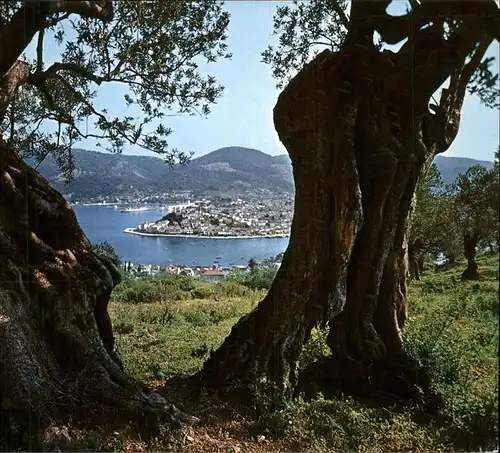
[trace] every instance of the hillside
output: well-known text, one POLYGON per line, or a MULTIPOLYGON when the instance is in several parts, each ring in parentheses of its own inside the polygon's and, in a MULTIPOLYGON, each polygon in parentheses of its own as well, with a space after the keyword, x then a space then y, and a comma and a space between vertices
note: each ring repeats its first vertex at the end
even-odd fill
POLYGON ((156 157, 121 155, 117 155, 79 149, 74 151, 76 170, 73 182, 69 186, 65 187, 53 158, 47 158, 37 170, 60 191, 77 199, 95 197, 100 195, 117 196, 140 192, 147 194, 154 194, 174 190, 191 190, 197 195, 219 195, 224 193, 261 195, 293 192, 293 181, 290 164, 260 151, 241 147, 228 147, 217 150, 198 158, 193 159, 184 166, 177 165, 171 168, 156 157))
POLYGON ((459 174, 464 174, 471 166, 481 165, 489 168, 493 168, 493 163, 488 161, 476 160, 471 158, 457 157, 437 156, 434 161, 440 171, 444 183, 449 184, 453 182, 459 174))
MULTIPOLYGON (((140 192, 147 195, 156 194, 174 190, 190 190, 197 196, 221 195, 226 194, 264 196, 272 194, 293 193, 293 179, 290 161, 287 155, 271 156, 258 150, 241 147, 225 147, 191 160, 186 166, 175 165, 172 169, 157 157, 118 155, 78 149, 74 151, 76 169, 74 181, 65 188, 54 159, 49 157, 39 168, 40 173, 54 185, 58 190, 74 199, 86 199, 99 196, 124 196, 140 192)), ((435 161, 441 172, 445 183, 451 183, 458 174, 466 171, 472 165, 483 165, 490 167, 493 163, 466 158, 438 156, 435 161)))

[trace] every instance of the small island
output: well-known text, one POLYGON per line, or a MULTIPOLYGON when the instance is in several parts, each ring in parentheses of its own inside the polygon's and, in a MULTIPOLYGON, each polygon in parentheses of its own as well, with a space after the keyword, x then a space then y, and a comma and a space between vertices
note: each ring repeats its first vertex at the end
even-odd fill
POLYGON ((143 222, 135 228, 126 228, 124 232, 137 235, 188 238, 233 239, 277 238, 289 237, 290 232, 291 220, 293 213, 293 200, 286 198, 280 198, 251 202, 240 199, 233 201, 225 201, 204 199, 190 203, 169 208, 169 212, 159 220, 150 222, 143 222))

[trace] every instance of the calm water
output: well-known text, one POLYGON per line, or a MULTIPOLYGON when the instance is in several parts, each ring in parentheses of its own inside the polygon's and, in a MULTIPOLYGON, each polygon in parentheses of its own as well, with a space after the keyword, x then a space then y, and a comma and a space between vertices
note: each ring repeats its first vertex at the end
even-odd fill
POLYGON ((86 206, 78 205, 73 207, 80 225, 92 243, 107 241, 112 245, 123 260, 135 263, 162 265, 210 265, 219 257, 218 261, 223 266, 242 264, 246 265, 252 257, 259 260, 284 252, 288 244, 288 238, 253 239, 247 240, 178 238, 156 237, 146 237, 123 233, 124 228, 134 227, 144 221, 158 220, 167 212, 153 211, 122 213, 110 206, 86 206))

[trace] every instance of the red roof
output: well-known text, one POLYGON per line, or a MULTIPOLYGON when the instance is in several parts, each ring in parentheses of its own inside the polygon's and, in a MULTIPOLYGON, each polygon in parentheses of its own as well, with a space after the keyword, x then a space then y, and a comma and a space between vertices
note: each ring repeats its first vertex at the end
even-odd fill
POLYGON ((222 271, 218 270, 206 270, 200 275, 207 276, 224 276, 224 274, 222 271))

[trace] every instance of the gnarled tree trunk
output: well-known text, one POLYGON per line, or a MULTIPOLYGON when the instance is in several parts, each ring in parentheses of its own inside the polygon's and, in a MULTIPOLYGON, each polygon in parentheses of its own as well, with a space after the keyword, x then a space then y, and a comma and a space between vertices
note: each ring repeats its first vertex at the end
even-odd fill
MULTIPOLYGON (((301 348, 315 324, 332 320, 329 342, 337 357, 340 350, 350 356, 370 359, 400 354, 402 346, 401 328, 405 318, 407 263, 404 242, 407 216, 420 170, 428 157, 427 148, 416 146, 408 130, 396 133, 390 102, 400 102, 399 91, 393 94, 397 99, 384 98, 382 87, 355 74, 349 58, 325 51, 300 73, 281 94, 274 112, 276 128, 291 157, 296 187, 295 208, 290 241, 280 269, 268 294, 258 307, 235 326, 223 345, 207 362, 199 376, 205 385, 217 387, 232 379, 249 382, 262 380, 276 382, 286 395, 297 383, 297 361, 301 348), (413 153, 403 152, 410 146, 417 151, 413 153)), ((374 52, 371 57, 379 59, 376 67, 380 70, 388 69, 389 62, 387 55, 374 52)))
POLYGON ((96 408, 109 407, 116 408, 126 417, 134 417, 153 426, 164 417, 169 420, 182 419, 175 408, 169 406, 162 397, 124 375, 120 361, 114 349, 114 340, 107 306, 112 288, 120 281, 120 274, 113 264, 97 256, 78 224, 71 208, 61 195, 50 187, 46 180, 24 163, 14 152, 2 145, 0 149, 0 411, 2 434, 19 443, 28 442, 27 435, 32 434, 36 440, 41 438, 41 430, 54 423, 63 423, 66 417, 84 407, 96 408))
POLYGON ((401 382, 418 376, 404 352, 401 330, 406 318, 405 302, 408 261, 406 246, 407 221, 417 181, 437 153, 446 151, 457 134, 465 87, 492 39, 485 39, 481 28, 462 28, 449 39, 443 37, 442 22, 423 28, 436 13, 428 1, 415 11, 419 29, 413 28, 413 17, 391 18, 384 11, 390 1, 369 2, 353 0, 348 34, 340 52, 324 51, 296 75, 281 94, 274 110, 275 127, 291 158, 296 188, 295 207, 290 240, 282 265, 268 294, 256 309, 239 322, 219 349, 212 354, 197 377, 207 387, 221 387, 231 381, 245 383, 270 382, 276 384, 282 395, 289 395, 297 382, 297 361, 302 346, 317 323, 330 324, 328 343, 332 351, 332 359, 321 364, 319 372, 329 374, 329 379, 341 385, 347 384, 359 388, 373 386, 414 397, 416 388, 412 383, 401 382), (374 29, 394 43, 410 37, 397 54, 388 51, 380 52, 373 44, 374 29), (443 91, 438 105, 429 110, 430 97, 451 76, 449 87, 443 91))
MULTIPOLYGON (((277 275, 266 297, 255 309, 236 324, 221 348, 211 356, 198 376, 206 387, 222 387, 234 381, 249 383, 275 383, 281 396, 292 394, 298 379, 297 361, 303 345, 308 338, 311 330, 319 322, 326 322, 344 308, 347 268, 354 240, 362 220, 361 197, 353 147, 354 131, 346 127, 345 132, 334 137, 328 132, 336 129, 336 108, 342 109, 340 115, 347 122, 354 122, 357 100, 351 100, 347 93, 337 100, 338 92, 331 90, 323 68, 315 61, 291 85, 281 96, 275 111, 275 123, 281 139, 287 147, 292 161, 295 183, 295 209, 292 223, 290 242, 277 275), (304 113, 299 117, 291 113, 298 110, 304 113)), ((332 60, 322 58, 322 62, 331 70, 337 69, 332 60)))
POLYGON ((472 280, 479 280, 480 276, 478 270, 478 266, 475 258, 476 254, 477 245, 479 240, 479 236, 474 233, 465 233, 463 237, 464 254, 467 261, 467 268, 463 272, 461 276, 461 281, 472 280))

